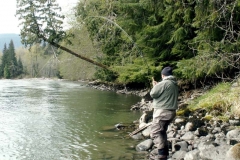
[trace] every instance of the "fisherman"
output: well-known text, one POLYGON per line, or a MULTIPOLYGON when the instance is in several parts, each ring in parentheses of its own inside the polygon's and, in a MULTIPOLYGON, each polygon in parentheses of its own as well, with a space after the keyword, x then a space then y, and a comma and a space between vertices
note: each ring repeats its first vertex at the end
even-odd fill
POLYGON ((153 140, 154 144, 158 151, 158 155, 154 155, 150 154, 150 159, 159 160, 167 160, 168 155, 169 155, 168 151, 167 134, 166 132, 171 121, 175 118, 176 114, 176 110, 178 107, 178 93, 179 95, 178 86, 176 80, 172 73, 172 68, 170 67, 165 67, 161 72, 162 80, 161 82, 157 82, 153 79, 152 78, 152 83, 153 87, 151 90, 150 95, 153 99, 153 109, 154 107, 153 115, 153 119, 151 129, 151 133, 150 135, 153 140))

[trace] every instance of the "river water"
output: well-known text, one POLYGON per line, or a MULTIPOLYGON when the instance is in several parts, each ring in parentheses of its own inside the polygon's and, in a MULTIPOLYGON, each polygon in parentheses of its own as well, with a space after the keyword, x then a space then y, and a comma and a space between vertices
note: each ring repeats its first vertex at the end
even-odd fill
POLYGON ((118 160, 130 159, 135 152, 134 147, 135 141, 129 138, 123 138, 128 134, 115 129, 114 125, 118 123, 128 123, 140 118, 140 113, 130 111, 130 106, 141 100, 138 96, 117 94, 113 92, 100 91, 86 87, 83 83, 77 82, 54 80, 26 79, 24 80, 0 80, 0 159, 3 160, 85 160, 118 160))

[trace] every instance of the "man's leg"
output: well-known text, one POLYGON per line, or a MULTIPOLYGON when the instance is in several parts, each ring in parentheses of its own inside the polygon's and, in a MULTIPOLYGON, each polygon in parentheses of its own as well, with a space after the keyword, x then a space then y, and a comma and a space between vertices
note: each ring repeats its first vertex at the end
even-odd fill
POLYGON ((168 126, 175 116, 175 112, 156 110, 154 113, 156 115, 153 115, 153 120, 151 128, 151 137, 153 140, 155 146, 158 150, 158 155, 153 159, 163 160, 167 159, 168 154, 167 132, 166 134, 166 132, 168 128, 168 126))

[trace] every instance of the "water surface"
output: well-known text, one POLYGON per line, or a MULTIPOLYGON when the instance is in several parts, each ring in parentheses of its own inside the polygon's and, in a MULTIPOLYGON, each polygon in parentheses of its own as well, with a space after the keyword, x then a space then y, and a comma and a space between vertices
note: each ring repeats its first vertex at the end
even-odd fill
POLYGON ((51 80, 27 79, 29 80, 0 80, 0 159, 3 160, 29 160, 62 160, 77 159, 86 160, 90 159, 97 160, 102 160, 130 159, 135 152, 133 148, 135 141, 128 138, 123 138, 126 133, 116 130, 114 125, 121 122, 126 123, 132 122, 140 117, 140 113, 130 111, 130 106, 139 101, 139 97, 131 95, 123 95, 110 92, 100 91, 86 87, 84 83, 67 81, 51 80))

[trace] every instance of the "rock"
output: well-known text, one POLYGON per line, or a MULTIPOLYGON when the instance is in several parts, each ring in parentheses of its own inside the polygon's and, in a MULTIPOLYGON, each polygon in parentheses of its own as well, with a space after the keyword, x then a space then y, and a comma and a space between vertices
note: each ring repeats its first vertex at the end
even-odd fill
POLYGON ((213 134, 220 133, 221 132, 221 128, 219 127, 215 127, 212 132, 213 134))
POLYGON ((212 142, 201 142, 203 143, 199 143, 198 147, 197 147, 200 152, 204 151, 205 150, 210 150, 216 146, 216 144, 212 142))
POLYGON ((229 145, 222 145, 220 146, 208 148, 205 149, 200 151, 199 155, 201 158, 199 159, 212 160, 226 160, 226 151, 228 151, 230 147, 229 145))
POLYGON ((141 128, 147 125, 147 123, 143 122, 139 124, 139 128, 141 128))
POLYGON ((238 119, 231 119, 233 120, 229 120, 230 125, 235 126, 236 126, 240 125, 240 120, 238 119))
POLYGON ((115 127, 116 129, 120 130, 125 128, 126 126, 120 123, 118 124, 116 124, 115 127))
POLYGON ((144 137, 141 132, 139 133, 138 133, 134 135, 131 136, 132 138, 136 140, 140 140, 144 139, 144 137))
POLYGON ((181 137, 181 139, 186 141, 191 140, 195 139, 194 138, 194 136, 193 132, 189 132, 191 131, 187 132, 181 137))
POLYGON ((172 131, 170 131, 167 135, 168 138, 174 138, 176 136, 176 132, 172 131))
POLYGON ((183 150, 184 151, 188 151, 188 143, 185 141, 180 141, 182 142, 178 142, 174 145, 175 151, 183 150))
POLYGON ((187 153, 186 154, 184 158, 184 160, 199 160, 200 158, 199 153, 201 152, 197 149, 196 149, 194 150, 193 150, 187 153))
POLYGON ((144 130, 142 131, 142 135, 145 137, 150 137, 151 127, 150 125, 149 127, 148 127, 144 130))
POLYGON ((240 129, 236 129, 229 131, 226 135, 227 140, 227 144, 230 144, 230 141, 233 140, 238 140, 239 142, 240 138, 240 129))
POLYGON ((185 126, 185 130, 188 131, 193 131, 194 130, 194 126, 192 122, 188 122, 185 126))
POLYGON ((208 133, 208 129, 205 127, 199 127, 201 128, 197 128, 197 130, 193 133, 196 135, 200 137, 201 136, 206 136, 208 133))
POLYGON ((228 160, 240 160, 240 143, 236 144, 230 148, 227 152, 226 157, 228 160))
POLYGON ((148 121, 152 118, 153 112, 154 111, 145 111, 142 115, 139 120, 139 123, 148 123, 148 121))
POLYGON ((153 145, 153 141, 150 139, 148 139, 140 143, 136 146, 136 149, 138 152, 142 151, 146 151, 152 147, 153 145))
POLYGON ((187 152, 182 150, 180 150, 176 152, 172 155, 172 160, 183 160, 187 152))

